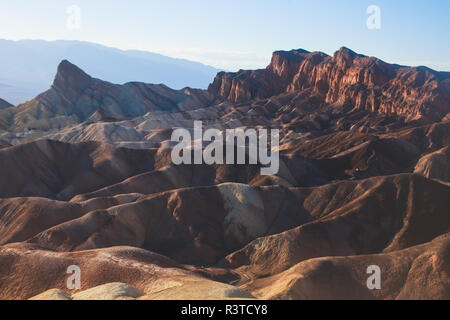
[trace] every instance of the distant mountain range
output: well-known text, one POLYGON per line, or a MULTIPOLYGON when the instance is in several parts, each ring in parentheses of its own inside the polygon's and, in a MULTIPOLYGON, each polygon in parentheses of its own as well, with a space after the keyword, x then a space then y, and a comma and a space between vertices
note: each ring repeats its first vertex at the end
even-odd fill
POLYGON ((149 83, 163 83, 175 89, 180 89, 186 86, 194 88, 206 88, 220 70, 193 61, 172 58, 150 52, 133 50, 125 51, 88 42, 74 41, 56 41, 50 42, 39 40, 29 40, 13 41, 0 39, 0 97, 13 104, 18 104, 30 100, 50 86, 54 78, 56 68, 61 61, 65 59, 69 60, 88 72, 93 76, 115 83, 121 84, 131 81, 139 81, 149 83))

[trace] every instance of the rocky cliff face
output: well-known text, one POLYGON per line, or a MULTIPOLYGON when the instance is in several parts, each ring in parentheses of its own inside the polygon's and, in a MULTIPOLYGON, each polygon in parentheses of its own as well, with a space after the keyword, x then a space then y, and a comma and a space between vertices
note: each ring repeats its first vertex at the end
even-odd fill
POLYGON ((253 71, 240 71, 236 73, 219 73, 208 90, 222 99, 238 102, 244 102, 257 98, 265 98, 282 93, 300 91, 318 97, 322 103, 327 104, 349 105, 357 109, 369 110, 377 113, 401 115, 406 117, 410 120, 424 118, 431 120, 441 119, 450 112, 450 73, 436 71, 423 67, 405 67, 386 63, 376 58, 360 55, 346 48, 342 48, 331 57, 321 52, 308 52, 304 50, 280 51, 274 53, 270 65, 265 69, 253 71))

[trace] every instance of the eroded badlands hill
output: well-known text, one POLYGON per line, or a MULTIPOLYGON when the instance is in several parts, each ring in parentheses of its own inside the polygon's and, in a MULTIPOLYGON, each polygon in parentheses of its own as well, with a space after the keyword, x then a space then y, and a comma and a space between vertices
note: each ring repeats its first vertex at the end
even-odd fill
POLYGON ((361 56, 343 47, 332 57, 319 52, 299 50, 275 53, 267 69, 218 74, 208 90, 173 90, 165 86, 137 83, 117 85, 92 78, 68 61, 61 62, 52 88, 30 101, 17 107, 6 105, 0 113, 0 298, 11 299, 290 299, 450 299, 450 166, 448 149, 450 144, 450 74, 419 67, 415 68, 388 64, 376 58, 361 56), (192 128, 194 120, 202 120, 205 128, 275 128, 280 130, 280 170, 275 176, 261 176, 259 165, 173 165, 170 155, 173 143, 169 142, 173 128, 192 128), (77 264, 82 270, 81 290, 72 291, 66 288, 67 268, 77 264), (378 265, 382 273, 382 290, 368 290, 367 285, 367 266, 378 265))

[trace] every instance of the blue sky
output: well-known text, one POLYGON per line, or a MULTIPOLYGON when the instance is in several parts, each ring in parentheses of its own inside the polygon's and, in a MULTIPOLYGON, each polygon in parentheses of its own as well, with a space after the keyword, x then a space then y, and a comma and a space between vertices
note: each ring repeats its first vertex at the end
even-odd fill
POLYGON ((361 53, 378 57, 390 62, 411 65, 426 65, 439 70, 450 70, 450 0, 411 1, 407 0, 276 0, 271 1, 261 0, 166 0, 162 1, 142 0, 117 1, 113 0, 42 0, 38 1, 24 0, 1 0, 0 5, 0 38, 13 40, 28 39, 56 40, 63 39, 89 41, 124 49, 138 49, 156 52, 175 57, 186 58, 229 70, 264 67, 268 64, 272 52, 281 49, 303 48, 307 50, 318 50, 331 54, 343 45, 361 53), (366 10, 369 5, 377 5, 381 10, 381 30, 369 30, 366 25, 368 15, 366 10), (71 30, 66 27, 68 16, 66 10, 69 5, 78 5, 81 10, 81 29, 71 30))

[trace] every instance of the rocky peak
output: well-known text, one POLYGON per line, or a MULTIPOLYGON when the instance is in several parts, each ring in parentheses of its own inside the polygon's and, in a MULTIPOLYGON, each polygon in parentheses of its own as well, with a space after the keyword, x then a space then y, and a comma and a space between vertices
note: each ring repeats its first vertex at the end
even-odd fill
POLYGON ((351 60, 353 60, 358 57, 366 57, 363 55, 359 54, 348 48, 344 46, 345 47, 342 47, 337 51, 334 53, 334 57, 337 58, 343 58, 351 60))
POLYGON ((57 73, 54 80, 53 86, 59 89, 71 88, 77 91, 88 86, 92 79, 89 75, 75 65, 64 59, 59 65, 57 69, 57 73))
POLYGON ((333 58, 338 66, 342 67, 343 68, 347 68, 351 66, 356 58, 365 57, 362 55, 360 55, 349 49, 345 47, 341 47, 334 55, 333 58))
POLYGON ((278 51, 274 52, 272 57, 271 62, 267 68, 267 70, 276 74, 281 77, 286 78, 292 77, 297 72, 301 62, 307 58, 310 52, 302 49, 296 49, 298 50, 284 51, 278 51))

